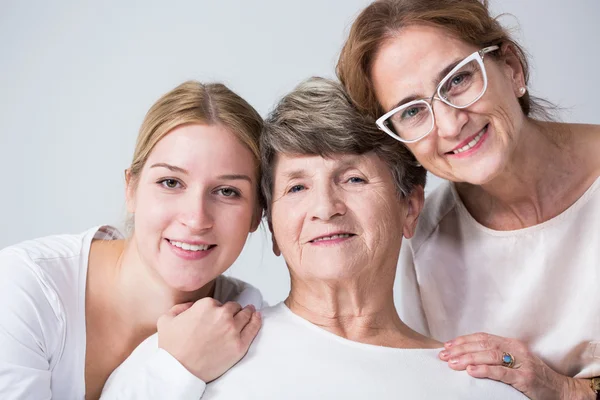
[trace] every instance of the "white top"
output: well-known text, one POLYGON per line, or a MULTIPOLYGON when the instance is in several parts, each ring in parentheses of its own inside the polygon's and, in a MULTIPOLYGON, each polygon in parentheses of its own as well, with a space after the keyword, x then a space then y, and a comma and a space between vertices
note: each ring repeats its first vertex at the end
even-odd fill
POLYGON ((551 367, 562 375, 582 377, 600 376, 600 177, 576 202, 560 215, 536 226, 512 231, 496 231, 482 226, 470 215, 458 196, 453 184, 446 182, 428 197, 414 237, 403 243, 396 284, 400 297, 397 306, 403 321, 417 331, 443 342, 461 335, 483 332, 522 340, 551 367))
MULTIPOLYGON (((0 399, 34 399, 38 400, 55 399, 83 399, 85 394, 85 354, 86 350, 85 295, 88 261, 92 239, 110 240, 123 238, 115 228, 104 226, 94 228, 77 235, 58 235, 23 242, 0 251, 0 303, 2 307, 0 314, 0 399)), ((217 279, 216 295, 224 295, 223 302, 234 298, 242 292, 241 297, 262 299, 257 290, 227 278, 217 279)), ((195 387, 203 387, 201 380, 195 387)))
POLYGON ((203 400, 230 399, 280 400, 307 399, 375 399, 379 400, 416 399, 428 399, 495 400, 527 399, 522 394, 511 387, 495 381, 472 378, 464 371, 454 371, 438 358, 439 349, 399 349, 359 343, 342 338, 311 323, 291 312, 283 303, 263 310, 263 326, 245 358, 220 378, 207 385, 203 400))
MULTIPOLYGON (((119 367, 115 369, 106 382, 101 395, 101 400, 154 400, 175 399, 182 400, 191 399, 196 400, 202 397, 206 386, 205 382, 194 375, 165 350, 158 348, 158 334, 154 334, 143 341, 119 367)), ((244 307, 251 303, 259 310, 267 305, 263 300, 260 292, 248 284, 232 278, 222 276, 217 279, 214 298, 222 302, 234 300, 244 307)))

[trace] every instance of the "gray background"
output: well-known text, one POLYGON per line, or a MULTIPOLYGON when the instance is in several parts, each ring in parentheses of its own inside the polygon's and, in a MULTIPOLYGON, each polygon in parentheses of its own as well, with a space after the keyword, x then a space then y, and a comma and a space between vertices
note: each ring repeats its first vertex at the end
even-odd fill
MULTIPOLYGON (((130 162, 137 132, 147 109, 158 97, 184 80, 223 81, 265 115, 278 99, 303 79, 313 75, 333 77, 335 62, 354 16, 370 1, 356 0, 324 1, 253 0, 121 1, 0 1, 0 170, 3 177, 0 192, 0 248, 28 238, 59 233, 76 233, 102 223, 121 226, 125 217, 123 172, 130 162)), ((564 108, 561 117, 570 122, 600 123, 600 108, 598 75, 600 62, 600 0, 491 0, 493 14, 506 12, 513 15, 501 18, 532 55, 532 93, 547 98, 564 108)), ((251 236, 245 250, 229 272, 260 287, 270 304, 283 299, 289 290, 289 281, 283 260, 272 255, 269 233, 264 228, 251 236)), ((432 178, 428 192, 439 183, 432 178)))

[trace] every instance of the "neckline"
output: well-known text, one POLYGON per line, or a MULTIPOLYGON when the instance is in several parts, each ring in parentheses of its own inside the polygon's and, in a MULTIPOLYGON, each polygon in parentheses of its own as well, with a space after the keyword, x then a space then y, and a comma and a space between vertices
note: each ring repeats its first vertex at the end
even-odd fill
POLYGON ((271 307, 285 314, 296 323, 300 324, 332 340, 334 340, 344 345, 364 350, 394 353, 402 352, 403 353, 425 352, 426 353, 437 354, 444 347, 434 348, 404 348, 390 347, 353 341, 337 335, 324 329, 299 316, 289 309, 289 308, 283 301, 271 307))
POLYGON ((580 208, 584 206, 595 193, 597 188, 600 187, 600 175, 595 180, 576 201, 559 214, 539 224, 524 228, 509 230, 496 230, 485 226, 477 221, 470 213, 462 201, 459 195, 454 182, 448 182, 451 192, 460 215, 465 218, 468 222, 476 228, 490 235, 504 237, 509 236, 524 235, 548 228, 560 222, 574 213, 580 208))

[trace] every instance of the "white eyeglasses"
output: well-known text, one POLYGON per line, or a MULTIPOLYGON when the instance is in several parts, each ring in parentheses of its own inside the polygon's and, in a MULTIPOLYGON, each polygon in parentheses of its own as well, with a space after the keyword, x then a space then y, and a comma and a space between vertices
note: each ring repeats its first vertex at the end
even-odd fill
POLYGON ((459 109, 463 109, 470 106, 481 98, 487 89, 487 76, 483 60, 485 54, 499 49, 499 46, 490 46, 475 52, 467 57, 457 65, 440 81, 434 94, 430 99, 421 99, 408 102, 394 108, 385 114, 376 121, 377 126, 387 134, 404 143, 414 143, 427 136, 434 129, 435 119, 431 103, 434 99, 439 100, 452 107, 459 109))

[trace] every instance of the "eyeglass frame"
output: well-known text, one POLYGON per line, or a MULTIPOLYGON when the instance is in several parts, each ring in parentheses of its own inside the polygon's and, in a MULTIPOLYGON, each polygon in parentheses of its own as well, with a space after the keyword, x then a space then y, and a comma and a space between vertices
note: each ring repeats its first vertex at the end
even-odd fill
POLYGON ((500 48, 498 45, 492 45, 479 50, 466 57, 449 72, 439 83, 434 94, 429 98, 424 98, 411 101, 394 108, 376 120, 377 127, 393 138, 403 143, 414 143, 426 137, 432 132, 435 125, 435 115, 433 109, 432 103, 434 99, 439 100, 451 107, 458 109, 463 109, 469 107, 480 99, 485 93, 487 89, 487 74, 484 63, 484 55, 500 48), (477 61, 483 73, 484 84, 482 92, 471 102, 462 106, 457 106, 444 99, 440 93, 442 86, 461 68, 473 60, 477 61), (404 139, 390 130, 385 123, 390 117, 398 112, 416 104, 425 104, 428 108, 432 116, 431 128, 423 135, 415 139, 410 140, 404 139))

